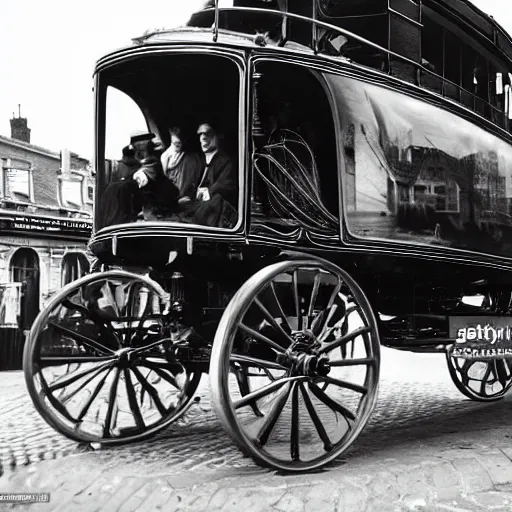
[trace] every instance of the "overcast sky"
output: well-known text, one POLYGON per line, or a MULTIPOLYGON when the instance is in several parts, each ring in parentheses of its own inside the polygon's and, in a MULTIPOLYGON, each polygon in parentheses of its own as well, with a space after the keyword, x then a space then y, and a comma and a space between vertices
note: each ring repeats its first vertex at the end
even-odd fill
MULTIPOLYGON (((177 26, 182 24, 203 4, 204 0, 150 0, 146 2, 127 0, 1 0, 0 59, 0 134, 10 136, 9 118, 18 113, 18 104, 21 104, 21 115, 28 118, 29 126, 32 130, 31 142, 56 151, 66 147, 88 158, 92 158, 93 118, 92 74, 95 61, 104 54, 130 43, 132 38, 143 33, 146 29, 177 26)), ((512 35, 512 0, 473 0, 474 4, 492 16, 512 35)))

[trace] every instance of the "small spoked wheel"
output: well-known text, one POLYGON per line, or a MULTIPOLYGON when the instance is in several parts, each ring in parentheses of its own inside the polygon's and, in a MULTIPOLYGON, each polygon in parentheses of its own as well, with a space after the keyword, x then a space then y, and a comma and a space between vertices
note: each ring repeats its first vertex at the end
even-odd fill
POLYGON ((163 290, 149 279, 122 271, 110 271, 87 276, 66 286, 36 318, 25 347, 23 365, 27 387, 36 408, 46 421, 60 433, 75 441, 114 444, 145 439, 155 434, 179 418, 186 410, 199 384, 201 373, 193 371, 168 355, 168 348, 171 340, 163 327, 163 290))
POLYGON ((357 437, 366 423, 376 403, 380 363, 380 345, 376 321, 369 303, 359 286, 346 272, 323 260, 293 260, 276 263, 260 270, 244 284, 232 299, 222 317, 215 337, 210 365, 210 376, 213 406, 225 429, 243 451, 261 465, 284 471, 299 472, 318 469, 341 455, 357 437))
POLYGON ((472 400, 489 402, 501 399, 512 386, 512 361, 505 359, 496 359, 492 360, 472 359, 452 356, 452 349, 448 348, 446 354, 448 368, 452 381, 460 392, 472 400))

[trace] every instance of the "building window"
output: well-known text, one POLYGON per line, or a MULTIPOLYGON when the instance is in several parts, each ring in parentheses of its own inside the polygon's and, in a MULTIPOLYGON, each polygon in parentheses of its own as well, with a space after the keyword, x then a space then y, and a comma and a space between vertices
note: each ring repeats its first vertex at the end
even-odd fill
POLYGON ((87 188, 87 200, 92 203, 94 199, 94 187, 91 185, 90 184, 87 188))
POLYGON ((70 252, 63 255, 61 266, 61 285, 63 286, 76 280, 86 275, 89 271, 89 262, 84 254, 80 252, 70 252))
POLYGON ((3 171, 2 187, 3 189, 3 196, 19 202, 34 202, 33 194, 32 171, 30 162, 19 160, 5 159, 2 167, 3 171))
POLYGON ((82 188, 82 177, 75 177, 67 178, 61 177, 59 184, 60 186, 60 192, 61 204, 65 207, 75 209, 81 209, 83 205, 82 188))
POLYGON ((408 193, 404 193, 404 190, 399 188, 400 196, 400 203, 407 203, 424 202, 432 206, 438 212, 442 212, 459 213, 459 186, 453 181, 443 181, 441 182, 433 182, 427 183, 418 182, 411 187, 408 193))

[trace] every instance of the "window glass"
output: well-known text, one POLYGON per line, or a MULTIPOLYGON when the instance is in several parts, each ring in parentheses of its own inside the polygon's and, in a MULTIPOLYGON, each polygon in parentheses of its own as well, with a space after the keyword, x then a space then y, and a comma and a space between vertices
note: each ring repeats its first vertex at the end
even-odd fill
MULTIPOLYGON (((339 200, 338 192, 336 143, 332 110, 325 91, 320 81, 308 68, 280 62, 262 62, 257 64, 258 82, 256 86, 258 97, 258 116, 264 133, 261 137, 254 158, 254 189, 252 230, 263 231, 270 228, 285 233, 303 226, 314 232, 336 236, 339 232, 338 208, 339 200)), ((345 152, 350 155, 352 142, 349 133, 344 141, 345 152)), ((347 176, 350 176, 350 156, 347 156, 347 176)))
POLYGON ((512 166, 512 148, 510 144, 450 112, 397 92, 348 78, 329 75, 327 79, 337 101, 343 141, 350 126, 355 126, 352 172, 355 176, 355 201, 351 196, 353 191, 345 190, 345 207, 350 233, 357 237, 436 245, 504 255, 512 258, 512 179, 509 170, 512 166))
POLYGON ((79 209, 82 207, 82 181, 74 179, 62 179, 61 182, 61 186, 62 200, 67 206, 72 208, 79 209))
POLYGON ((7 159, 5 160, 4 175, 4 188, 6 196, 18 201, 27 202, 31 200, 30 164, 25 162, 7 159))
POLYGON ((238 173, 240 152, 239 141, 239 120, 240 82, 238 66, 228 58, 211 55, 178 54, 141 57, 119 65, 104 72, 101 79, 102 86, 106 91, 105 162, 97 181, 99 194, 96 209, 97 228, 136 222, 173 222, 185 224, 196 224, 219 228, 233 228, 238 220, 239 202, 238 173))

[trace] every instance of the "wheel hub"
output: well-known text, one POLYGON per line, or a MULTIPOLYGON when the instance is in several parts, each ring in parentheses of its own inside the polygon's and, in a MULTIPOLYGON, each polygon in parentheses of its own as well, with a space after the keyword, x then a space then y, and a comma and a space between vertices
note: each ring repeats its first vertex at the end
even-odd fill
POLYGON ((130 366, 132 355, 133 357, 134 351, 131 347, 126 347, 120 349, 115 352, 115 356, 117 357, 117 365, 122 368, 126 368, 130 366))
POLYGON ((321 345, 312 332, 306 331, 300 331, 291 335, 295 340, 282 357, 281 363, 290 368, 292 376, 306 376, 310 377, 321 376, 326 376, 330 372, 329 357, 326 355, 319 355, 318 350, 321 345))

